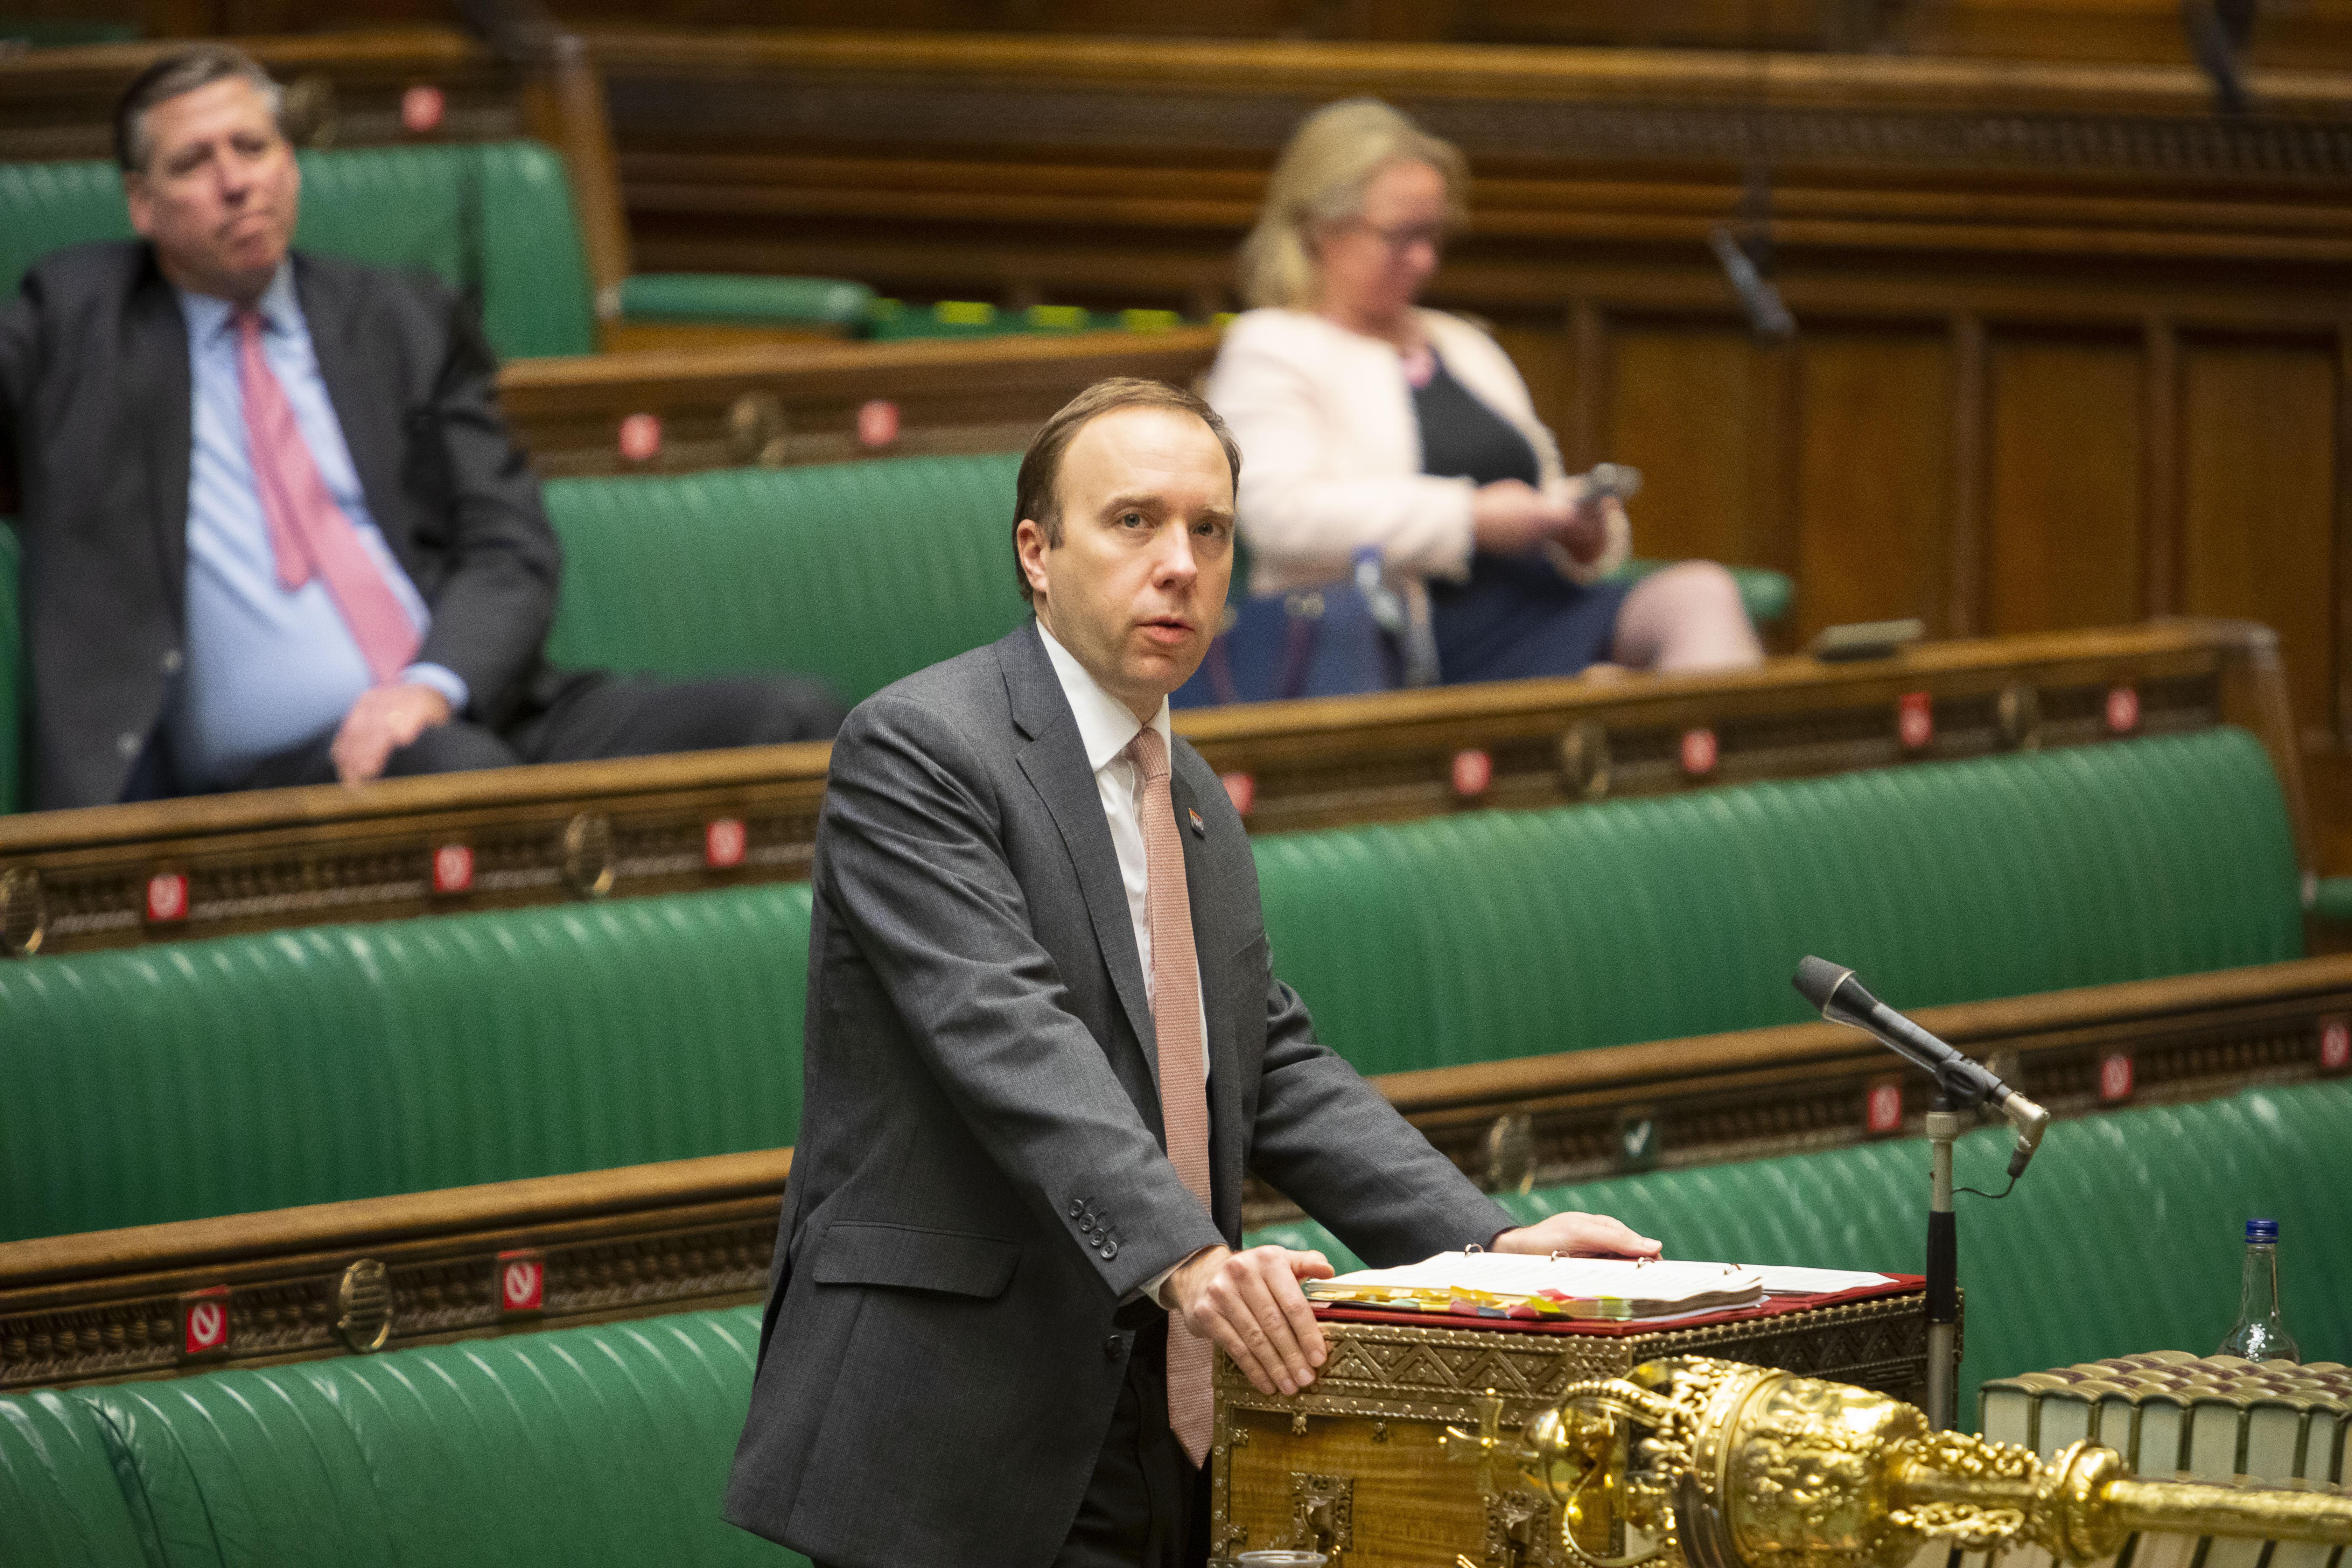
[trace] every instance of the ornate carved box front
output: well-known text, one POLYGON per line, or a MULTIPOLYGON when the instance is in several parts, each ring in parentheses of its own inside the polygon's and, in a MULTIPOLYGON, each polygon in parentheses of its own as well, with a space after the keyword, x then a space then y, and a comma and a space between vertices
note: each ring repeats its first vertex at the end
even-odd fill
POLYGON ((1574 1381, 1619 1375, 1643 1361, 1683 1354, 1720 1357, 1851 1383, 1915 1400, 1924 1393, 1927 1346, 1922 1299, 1916 1283, 1898 1293, 1818 1308, 1641 1331, 1536 1331, 1433 1316, 1411 1323, 1363 1313, 1325 1318, 1328 1359, 1313 1386, 1297 1396, 1261 1395, 1221 1352, 1217 1359, 1216 1424, 1211 1457, 1212 1563, 1254 1549, 1297 1548, 1326 1552, 1333 1568, 1549 1568, 1558 1561, 1549 1505, 1517 1484, 1511 1465, 1487 1459, 1482 1439, 1517 1429, 1574 1381))

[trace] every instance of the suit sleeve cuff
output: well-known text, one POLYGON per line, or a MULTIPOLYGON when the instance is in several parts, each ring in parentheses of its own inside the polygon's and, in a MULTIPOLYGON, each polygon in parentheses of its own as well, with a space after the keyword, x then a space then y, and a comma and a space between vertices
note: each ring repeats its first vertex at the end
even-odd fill
POLYGON ((469 689, 467 682, 454 671, 441 665, 430 663, 415 663, 401 671, 400 681, 404 684, 421 685, 439 692, 448 701, 453 716, 466 711, 469 698, 469 689))

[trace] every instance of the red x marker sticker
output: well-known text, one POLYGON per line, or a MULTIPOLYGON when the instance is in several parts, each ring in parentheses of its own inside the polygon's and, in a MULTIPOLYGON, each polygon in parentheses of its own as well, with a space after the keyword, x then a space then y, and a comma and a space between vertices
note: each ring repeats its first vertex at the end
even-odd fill
POLYGON ((1489 752, 1476 748, 1466 748, 1455 752, 1451 764, 1452 785, 1456 795, 1463 798, 1475 798, 1485 794, 1492 783, 1494 765, 1489 752))
POLYGON ((2127 734, 2136 730, 2140 720, 2140 705, 2136 688, 2126 685, 2119 685, 2110 689, 2105 702, 2105 719, 2110 731, 2118 734, 2127 734))
POLYGON ((1220 779, 1236 813, 1245 816, 1251 812, 1255 801, 1255 784, 1253 775, 1244 772, 1233 772, 1222 774, 1220 779))
POLYGON ((1899 1081, 1885 1079, 1871 1085, 1865 1097, 1865 1131, 1869 1135, 1881 1136, 1900 1131, 1903 1122, 1903 1101, 1899 1081))
POLYGON ((706 826, 705 844, 706 865, 713 868, 731 868, 742 865, 748 847, 748 833, 740 819, 723 817, 711 820, 706 826))
POLYGON ((663 433, 660 419, 651 413, 636 413, 625 417, 619 428, 618 447, 623 458, 634 462, 646 462, 658 455, 662 447, 663 433))
POLYGON ((2130 1099, 2134 1091, 2135 1075, 2133 1058, 2126 1053, 2114 1052, 2100 1057, 2098 1066, 2098 1093, 2102 1102, 2117 1102, 2130 1099))
POLYGON ((1897 709, 1897 734, 1900 744, 1906 750, 1920 750, 1930 743, 1934 733, 1932 694, 1923 691, 1904 694, 1899 698, 1897 709))
POLYGON ((2319 1056, 2322 1071, 2331 1073, 2343 1072, 2347 1066, 2352 1066, 2352 1026, 2343 1018, 2333 1018, 2323 1021, 2319 1037, 2319 1056))
POLYGON ((411 134, 425 134, 436 129, 442 124, 446 110, 446 95, 439 88, 427 84, 418 84, 406 89, 401 101, 401 119, 404 129, 411 134))
POLYGON ((1718 759, 1718 748, 1716 735, 1710 728, 1696 728, 1684 732, 1680 744, 1680 758, 1684 772, 1692 776, 1703 776, 1714 771, 1718 759))
POLYGON ((152 876, 147 885, 145 896, 146 919, 155 922, 175 922, 186 919, 189 910, 188 879, 184 873, 163 872, 152 876))
POLYGON ((860 444, 871 449, 888 447, 898 439, 900 427, 900 415, 897 404, 886 399, 872 399, 861 405, 856 415, 856 434, 860 444))
POLYGON ((474 878, 474 856, 469 846, 453 843, 440 846, 434 853, 432 868, 433 887, 436 893, 447 894, 467 891, 471 887, 474 878))
POLYGON ((501 1252, 497 1259, 499 1304, 502 1315, 541 1311, 544 1307, 545 1266, 542 1253, 535 1250, 501 1252))
POLYGON ((182 1296, 182 1339, 184 1358, 194 1358, 226 1353, 229 1339, 229 1287, 219 1286, 182 1296))

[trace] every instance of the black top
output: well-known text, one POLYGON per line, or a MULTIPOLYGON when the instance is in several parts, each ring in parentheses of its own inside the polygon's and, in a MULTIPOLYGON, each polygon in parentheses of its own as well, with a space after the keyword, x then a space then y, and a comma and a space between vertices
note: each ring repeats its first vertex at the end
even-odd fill
POLYGON ((1467 478, 1479 486, 1512 478, 1535 487, 1540 482, 1538 455, 1524 435, 1463 385, 1433 353, 1433 373, 1427 383, 1412 391, 1423 448, 1423 471, 1434 477, 1467 478))
MULTIPOLYGON (((1451 682, 1572 674, 1610 655, 1623 584, 1580 586, 1562 575, 1539 546, 1507 555, 1475 549, 1465 582, 1433 579, 1428 584, 1432 625, 1442 679, 1451 682)), ((1427 384, 1413 392, 1426 474, 1486 484, 1511 479, 1539 487, 1541 474, 1538 457, 1527 437, 1452 376, 1440 360, 1427 384)))

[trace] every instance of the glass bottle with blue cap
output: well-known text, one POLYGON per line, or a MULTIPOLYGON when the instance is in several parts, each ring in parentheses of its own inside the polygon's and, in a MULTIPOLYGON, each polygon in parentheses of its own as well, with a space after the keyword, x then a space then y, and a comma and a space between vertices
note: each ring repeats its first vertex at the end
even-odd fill
POLYGON ((2257 1363, 2273 1360, 2301 1362, 2298 1345, 2284 1323, 2280 1300, 2277 1267, 2278 1221, 2267 1218, 2250 1218, 2246 1223, 2242 1301, 2236 1323, 2223 1340, 2217 1353, 2234 1355, 2257 1363))

